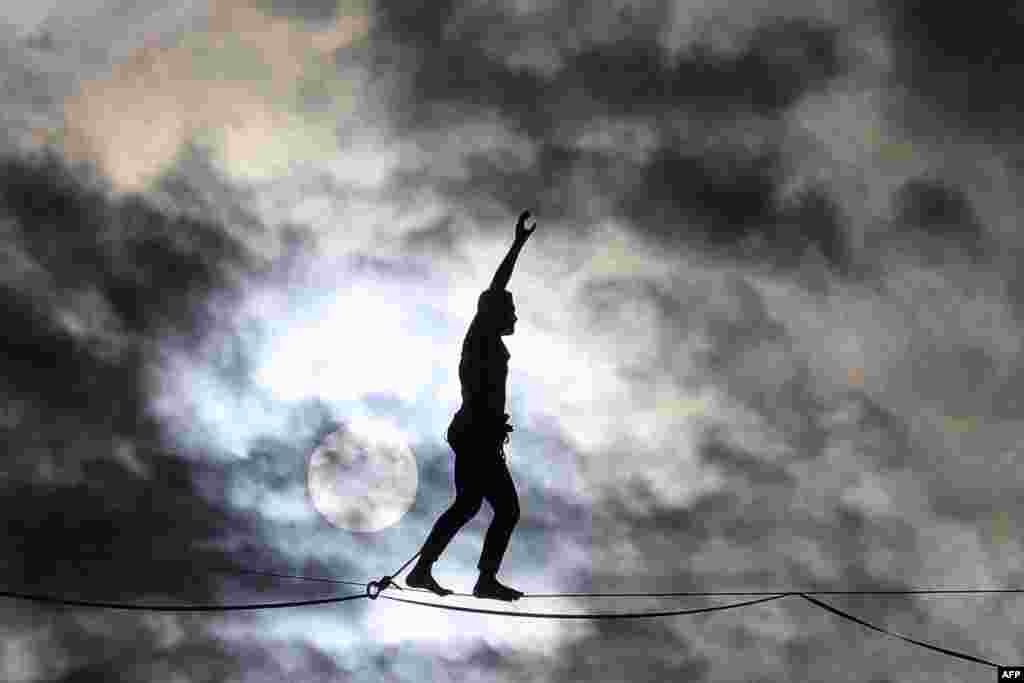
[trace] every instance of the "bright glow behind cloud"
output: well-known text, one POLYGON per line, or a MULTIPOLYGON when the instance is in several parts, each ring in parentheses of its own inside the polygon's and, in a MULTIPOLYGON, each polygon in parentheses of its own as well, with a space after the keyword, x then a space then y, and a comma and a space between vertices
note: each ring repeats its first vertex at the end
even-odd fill
POLYGON ((260 330, 258 335, 239 338, 252 365, 251 383, 243 388, 234 387, 218 371, 217 348, 230 337, 230 331, 223 331, 200 360, 169 349, 155 405, 164 418, 180 423, 188 433, 182 440, 212 443, 219 449, 243 455, 254 439, 271 436, 290 437, 291 406, 313 399, 329 403, 342 419, 365 415, 364 400, 371 396, 389 396, 415 408, 413 424, 404 425, 413 439, 439 430, 436 423, 450 406, 438 404, 437 398, 450 373, 456 372, 460 339, 445 337, 442 299, 437 291, 421 282, 392 282, 345 272, 345 267, 336 262, 326 268, 341 268, 341 273, 318 269, 303 282, 294 282, 286 293, 254 289, 235 317, 236 330, 248 325, 260 330))
POLYGON ((405 309, 382 293, 376 293, 362 285, 341 293, 320 318, 304 321, 276 334, 262 366, 256 373, 257 382, 268 389, 278 400, 293 401, 317 394, 333 400, 352 401, 368 393, 389 393, 411 403, 431 381, 432 359, 438 358, 438 345, 422 333, 425 322, 415 317, 415 312, 405 309))

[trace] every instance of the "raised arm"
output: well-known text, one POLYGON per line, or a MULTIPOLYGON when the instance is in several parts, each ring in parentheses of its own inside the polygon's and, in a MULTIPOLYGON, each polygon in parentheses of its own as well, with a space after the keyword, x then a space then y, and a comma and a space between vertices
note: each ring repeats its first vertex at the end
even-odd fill
POLYGON ((516 260, 523 245, 536 228, 536 222, 528 230, 525 226, 526 221, 530 216, 530 211, 524 211, 520 215, 515 228, 515 238, 513 244, 498 268, 491 282, 490 289, 499 291, 507 289, 516 260))

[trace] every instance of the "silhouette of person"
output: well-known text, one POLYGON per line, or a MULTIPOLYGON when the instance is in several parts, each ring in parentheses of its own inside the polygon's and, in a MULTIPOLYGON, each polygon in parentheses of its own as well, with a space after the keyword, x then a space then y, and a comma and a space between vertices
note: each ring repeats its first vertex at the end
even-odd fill
POLYGON ((487 530, 478 567, 480 574, 473 591, 473 596, 509 601, 519 599, 524 593, 499 583, 496 575, 520 514, 518 496, 504 457, 503 446, 513 428, 508 422, 509 415, 504 412, 509 353, 500 336, 513 334, 517 318, 511 293, 506 288, 519 253, 536 226, 525 228, 530 212, 524 211, 517 220, 514 243, 498 268, 490 285, 479 297, 477 310, 463 342, 459 371, 463 403, 452 419, 446 437, 455 454, 454 477, 456 496, 454 503, 440 516, 426 540, 417 563, 406 578, 406 585, 425 588, 443 597, 453 592, 437 584, 431 573, 431 567, 459 530, 478 513, 485 498, 491 506, 495 516, 487 530))

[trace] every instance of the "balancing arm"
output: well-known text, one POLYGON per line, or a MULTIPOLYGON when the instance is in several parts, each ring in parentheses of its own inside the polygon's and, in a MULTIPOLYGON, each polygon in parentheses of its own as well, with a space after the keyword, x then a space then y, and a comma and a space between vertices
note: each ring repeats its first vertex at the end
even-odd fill
POLYGON ((498 268, 491 282, 490 289, 499 291, 507 289, 518 255, 526 241, 536 228, 536 222, 529 230, 525 226, 525 222, 530 216, 530 211, 524 211, 519 217, 517 222, 514 241, 508 252, 498 268))

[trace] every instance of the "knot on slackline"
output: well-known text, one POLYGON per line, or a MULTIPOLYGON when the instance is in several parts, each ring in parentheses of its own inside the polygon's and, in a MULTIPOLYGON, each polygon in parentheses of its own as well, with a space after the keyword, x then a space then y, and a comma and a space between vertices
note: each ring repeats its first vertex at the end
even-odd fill
POLYGON ((400 586, 399 586, 392 581, 393 577, 385 575, 378 580, 368 582, 366 589, 366 594, 371 600, 375 600, 381 591, 391 586, 401 590, 400 586))

